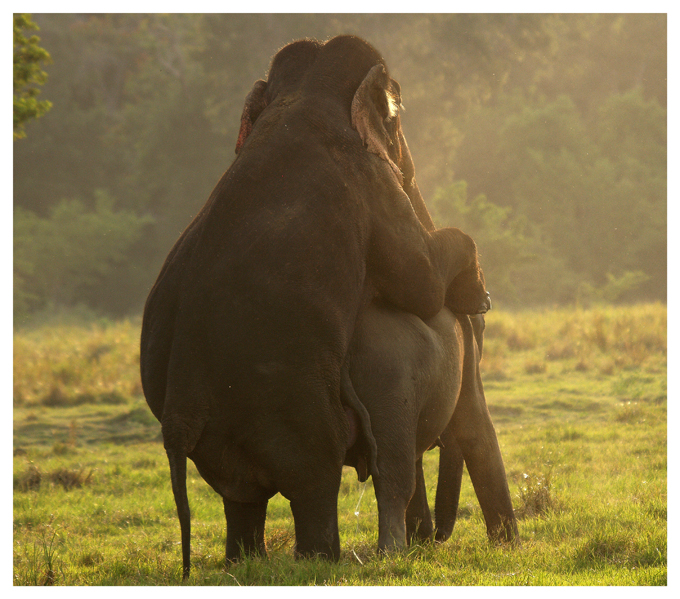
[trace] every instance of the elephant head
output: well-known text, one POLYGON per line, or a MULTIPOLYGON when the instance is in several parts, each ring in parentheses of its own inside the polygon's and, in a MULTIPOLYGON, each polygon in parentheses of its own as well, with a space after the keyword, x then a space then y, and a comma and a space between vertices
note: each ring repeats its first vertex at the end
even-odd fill
POLYGON ((291 43, 278 52, 272 61, 267 80, 257 80, 245 100, 235 152, 240 153, 257 120, 267 107, 276 103, 293 103, 303 92, 331 94, 342 104, 347 124, 358 133, 366 150, 378 156, 387 163, 409 197, 419 218, 427 228, 434 228, 415 181, 415 171, 411 155, 402 132, 399 111, 401 104, 401 90, 399 84, 391 78, 382 57, 370 44, 354 36, 338 36, 324 43, 313 40, 302 40, 291 43))
POLYGON ((278 98, 285 98, 294 94, 298 91, 303 78, 316 58, 321 44, 315 40, 300 40, 287 45, 276 54, 272 62, 269 72, 268 81, 257 80, 245 100, 241 118, 240 128, 235 149, 236 155, 240 152, 256 121, 265 108, 278 98))
POLYGON ((447 291, 445 302, 446 307, 456 314, 479 315, 485 314, 491 307, 490 297, 485 287, 485 282, 483 273, 477 261, 473 260, 469 266, 461 271, 454 279, 447 291))

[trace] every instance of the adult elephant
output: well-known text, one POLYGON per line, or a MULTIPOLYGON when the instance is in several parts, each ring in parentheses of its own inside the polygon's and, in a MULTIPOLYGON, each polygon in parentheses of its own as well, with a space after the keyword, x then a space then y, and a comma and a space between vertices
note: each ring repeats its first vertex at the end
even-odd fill
MULTIPOLYGON (((305 39, 282 48, 272 61, 267 81, 257 81, 245 101, 235 161, 221 178, 206 203, 171 250, 146 301, 141 338, 141 376, 146 401, 161 424, 182 535, 183 576, 190 571, 190 515, 186 486, 186 458, 192 459, 202 477, 223 497, 227 527, 226 558, 235 560, 242 551, 264 553, 264 526, 268 499, 279 492, 289 500, 295 520, 296 554, 339 558, 337 499, 343 462, 353 431, 340 395, 340 378, 358 314, 376 293, 397 307, 427 319, 436 315, 458 286, 455 280, 462 273, 480 279, 475 243, 458 229, 426 230, 413 210, 419 195, 412 162, 399 121, 400 90, 378 52, 359 37, 341 36, 324 43, 305 39)), ((486 309, 487 297, 483 292, 469 306, 470 313, 486 309)))

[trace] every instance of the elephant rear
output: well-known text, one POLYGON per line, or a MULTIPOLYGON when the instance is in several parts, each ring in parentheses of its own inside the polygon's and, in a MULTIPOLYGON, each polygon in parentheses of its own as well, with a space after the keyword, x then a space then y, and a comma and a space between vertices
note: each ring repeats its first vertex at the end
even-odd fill
POLYGON ((407 539, 406 533, 428 538, 433 532, 422 472, 422 453, 436 445, 440 446, 440 483, 437 493, 437 538, 442 541, 449 536, 455 519, 463 460, 467 465, 486 520, 489 536, 494 539, 511 540, 517 538, 517 528, 499 446, 486 406, 479 369, 483 319, 455 314, 445 309, 433 318, 425 321, 375 301, 360 314, 350 355, 350 375, 356 394, 368 411, 377 447, 380 476, 374 480, 379 512, 379 548, 386 550, 403 545, 407 539))

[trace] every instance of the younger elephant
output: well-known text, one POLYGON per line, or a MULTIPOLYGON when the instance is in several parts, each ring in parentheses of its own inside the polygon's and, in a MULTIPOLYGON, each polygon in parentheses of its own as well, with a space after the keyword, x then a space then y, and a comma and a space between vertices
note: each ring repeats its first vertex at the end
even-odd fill
MULTIPOLYGON (((436 444, 441 446, 440 479, 436 504, 437 540, 445 540, 450 534, 454 522, 464 458, 486 521, 488 535, 492 540, 512 541, 518 538, 518 532, 499 446, 486 405, 479 368, 481 343, 477 343, 471 321, 481 318, 455 314, 446 308, 432 318, 423 320, 377 299, 360 313, 349 356, 349 374, 352 382, 343 386, 343 393, 351 395, 354 391, 369 413, 376 443, 378 476, 373 477, 379 513, 379 550, 387 551, 404 546, 410 536, 431 537, 432 529, 422 470, 422 454, 436 444)), ((353 465, 358 461, 356 454, 362 449, 349 449, 345 463, 353 465)))

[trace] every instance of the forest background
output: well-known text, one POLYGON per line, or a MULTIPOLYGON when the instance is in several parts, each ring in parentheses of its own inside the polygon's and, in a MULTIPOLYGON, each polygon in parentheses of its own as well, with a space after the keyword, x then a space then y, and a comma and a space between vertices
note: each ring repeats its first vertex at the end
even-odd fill
POLYGON ((361 36, 378 48, 403 91, 403 128, 414 158, 419 185, 438 226, 457 226, 475 237, 494 304, 507 308, 547 305, 666 300, 667 136, 667 20, 664 14, 473 15, 231 14, 190 15, 96 14, 33 14, 42 47, 52 56, 39 97, 53 103, 46 115, 25 124, 26 137, 14 141, 14 324, 27 323, 62 308, 113 317, 138 314, 166 255, 232 161, 243 102, 254 81, 265 76, 272 55, 284 44, 302 37, 326 38, 345 32, 361 36))

